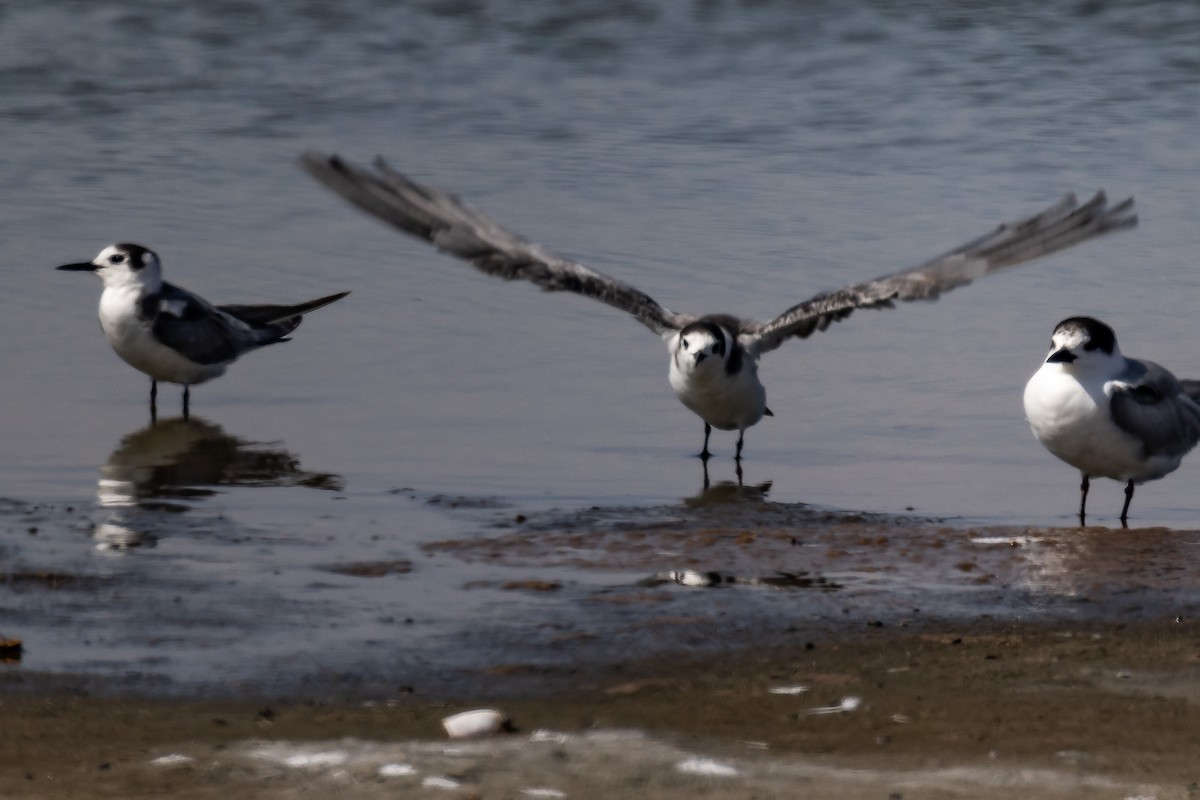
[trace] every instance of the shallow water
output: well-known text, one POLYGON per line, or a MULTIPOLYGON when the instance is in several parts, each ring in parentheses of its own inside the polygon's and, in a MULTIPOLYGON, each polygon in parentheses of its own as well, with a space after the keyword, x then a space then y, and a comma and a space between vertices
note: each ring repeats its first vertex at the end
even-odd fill
MULTIPOLYGON (((413 669, 455 650, 436 646, 497 619, 574 618, 558 594, 498 590, 495 567, 422 551, 430 541, 485 536, 501 518, 556 509, 670 509, 701 492, 700 425, 669 393, 664 348, 632 322, 594 303, 491 281, 357 214, 294 168, 295 156, 313 146, 365 161, 377 153, 421 179, 451 188, 533 239, 637 285, 672 309, 770 316, 813 293, 914 263, 1073 191, 1137 196, 1141 227, 924 304, 855 315, 831 331, 768 356, 761 368, 776 416, 747 433, 746 479, 779 503, 948 519, 950 528, 1072 525, 1078 477, 1039 448, 1021 417, 1020 393, 1061 317, 1088 312, 1114 325, 1126 350, 1196 376, 1195 276, 1199 9, 1187 2, 1061 7, 1043 4, 602 3, 585 0, 551 6, 463 1, 449 4, 77 4, 64 1, 0 10, 0 85, 9 287, 2 305, 0 486, 5 497, 0 632, 25 639, 27 667, 161 675, 182 681, 257 679, 290 663, 309 676, 326 667, 386 674, 400 630, 413 669), (200 451, 147 427, 146 381, 112 355, 95 324, 96 282, 52 270, 118 240, 140 241, 161 253, 168 278, 220 302, 294 301, 351 288, 351 297, 310 317, 290 344, 253 354, 192 395, 200 451), (82 575, 84 589, 51 590, 14 574, 82 575), (137 490, 119 505, 99 482, 114 474, 137 490)), ((1197 527, 1196 462, 1138 491, 1131 514, 1137 526, 1197 527)), ((593 572, 566 565, 521 568, 513 578, 624 586, 646 577, 645 570, 593 572)), ((1093 523, 1112 526, 1122 498, 1116 483, 1099 481, 1092 490, 1093 523)), ((714 482, 733 478, 731 435, 715 438, 714 482)), ((159 394, 165 418, 179 408, 171 390, 159 394)))

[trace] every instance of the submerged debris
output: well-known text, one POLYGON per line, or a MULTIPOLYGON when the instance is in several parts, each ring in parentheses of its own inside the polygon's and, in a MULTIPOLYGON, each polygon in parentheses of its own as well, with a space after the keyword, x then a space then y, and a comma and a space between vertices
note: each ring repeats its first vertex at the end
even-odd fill
POLYGON ((666 583, 674 583, 691 587, 705 587, 724 586, 736 584, 751 586, 767 586, 779 588, 813 588, 823 590, 834 590, 842 588, 840 584, 829 580, 821 576, 815 576, 805 572, 778 572, 772 575, 743 577, 715 571, 689 570, 673 570, 656 574, 640 582, 639 585, 654 586, 666 583))
POLYGON ((340 564, 327 567, 329 571, 339 574, 355 577, 374 578, 383 577, 389 575, 401 575, 410 573, 412 569, 412 563, 404 558, 390 561, 355 562, 346 564, 340 564))
POLYGON ((562 588, 562 583, 553 580, 531 579, 525 580, 516 580, 506 582, 499 587, 503 590, 510 591, 517 591, 519 590, 541 592, 551 592, 556 591, 562 588))
POLYGON ((0 634, 0 663, 15 663, 20 661, 23 653, 23 643, 21 639, 8 637, 0 634))
POLYGON ((731 575, 723 575, 717 572, 701 572, 693 570, 679 570, 666 572, 654 577, 661 582, 672 582, 687 586, 707 587, 723 584, 731 584, 737 581, 736 577, 731 575))

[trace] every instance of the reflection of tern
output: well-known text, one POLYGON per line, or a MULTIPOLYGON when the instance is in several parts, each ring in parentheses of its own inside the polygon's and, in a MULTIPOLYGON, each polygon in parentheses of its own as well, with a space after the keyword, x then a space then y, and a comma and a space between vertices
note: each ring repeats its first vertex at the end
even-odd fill
POLYGON ((250 485, 255 486, 304 486, 340 490, 340 476, 303 471, 294 455, 282 450, 273 450, 226 434, 219 426, 194 417, 163 420, 126 435, 102 467, 97 492, 99 503, 108 509, 108 518, 92 532, 99 549, 119 553, 134 547, 153 547, 159 536, 153 531, 163 523, 157 512, 186 512, 191 507, 181 501, 215 495, 214 486, 250 485))
POLYGON ((703 465, 703 484, 700 494, 685 499, 685 504, 692 507, 764 500, 773 482, 769 480, 758 484, 745 485, 741 463, 737 464, 736 481, 720 480, 714 484, 710 479, 707 461, 703 465))
POLYGON ((102 552, 119 553, 133 548, 153 547, 158 543, 155 535, 126 526, 122 520, 110 521, 97 525, 93 533, 93 537, 96 541, 96 548, 102 552))
POLYGON ((1090 476, 1108 477, 1125 483, 1125 500, 1119 521, 1125 526, 1135 485, 1166 476, 1180 465, 1183 456, 1200 442, 1200 381, 1180 380, 1157 363, 1123 357, 1111 327, 1093 318, 1075 317, 1060 322, 1053 332, 1050 353, 1028 383, 1024 393, 1024 410, 1036 437, 1053 455, 1082 471, 1079 523, 1084 526, 1090 476))
POLYGON ((92 271, 105 283, 99 306, 100 323, 113 350, 127 363, 151 377, 151 415, 156 414, 157 381, 183 384, 183 416, 189 415, 189 387, 222 375, 229 364, 248 351, 282 341, 299 326, 302 316, 346 296, 347 291, 296 305, 236 305, 214 306, 197 295, 162 280, 160 261, 155 253, 138 244, 122 243, 108 246, 90 262, 62 265, 59 270, 92 271))
POLYGON ((297 457, 283 450, 272 450, 227 434, 221 427, 197 418, 175 418, 161 421, 125 436, 102 468, 98 492, 102 505, 135 505, 147 499, 170 497, 178 498, 213 494, 208 487, 226 485, 300 485, 337 489, 341 484, 339 476, 303 471, 297 457))
POLYGON ((999 227, 985 235, 915 268, 817 295, 791 307, 772 320, 761 322, 720 314, 706 315, 674 314, 634 287, 558 256, 506 229, 446 191, 417 183, 378 160, 374 171, 359 168, 337 157, 308 152, 301 160, 302 166, 320 182, 356 206, 403 231, 467 261, 481 271, 506 279, 525 279, 549 291, 571 291, 625 311, 666 341, 670 352, 669 381, 679 400, 704 421, 705 438, 701 458, 709 457, 708 442, 712 428, 739 432, 736 458, 740 458, 745 430, 771 414, 756 368, 760 356, 793 337, 806 338, 859 308, 889 308, 897 301, 928 300, 989 273, 1041 257, 1105 233, 1133 225, 1132 198, 1110 209, 1102 192, 1080 207, 1071 196, 1031 217, 999 227))

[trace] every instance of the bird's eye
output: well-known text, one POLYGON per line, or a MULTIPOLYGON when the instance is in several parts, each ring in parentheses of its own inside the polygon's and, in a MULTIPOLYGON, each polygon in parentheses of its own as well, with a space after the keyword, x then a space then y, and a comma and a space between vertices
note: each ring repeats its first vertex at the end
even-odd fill
POLYGON ((111 264, 119 264, 125 261, 125 254, 115 254, 111 255, 109 260, 111 264))
POLYGON ((682 338, 681 343, 683 350, 687 350, 689 346, 688 340, 682 338))

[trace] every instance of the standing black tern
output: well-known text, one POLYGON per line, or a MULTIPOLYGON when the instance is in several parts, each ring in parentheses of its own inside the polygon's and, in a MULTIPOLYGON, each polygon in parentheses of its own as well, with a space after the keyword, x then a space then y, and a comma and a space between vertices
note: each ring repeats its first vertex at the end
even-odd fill
POLYGON ((1179 379, 1157 363, 1123 357, 1111 327, 1091 317, 1073 317, 1060 322, 1053 331, 1050 351, 1044 363, 1026 385, 1023 405, 1035 437, 1048 451, 1082 472, 1079 524, 1084 525, 1090 476, 1106 477, 1125 483, 1125 499, 1119 520, 1125 527, 1135 485, 1163 477, 1179 467, 1182 459, 1200 440, 1200 381, 1179 379))
POLYGON ((373 170, 363 169, 336 156, 310 152, 301 157, 300 165, 328 188, 371 215, 450 254, 466 260, 482 272, 510 280, 523 278, 548 291, 570 291, 625 311, 666 341, 670 354, 669 381, 679 400, 704 421, 705 438, 700 457, 708 459, 711 428, 739 432, 735 459, 740 459, 745 431, 771 413, 756 369, 760 356, 792 337, 805 338, 848 316, 856 308, 891 308, 896 301, 928 300, 989 273, 1026 262, 1136 223, 1132 198, 1110 208, 1102 191, 1080 206, 1072 194, 1034 216, 1000 226, 985 235, 914 268, 818 295, 793 306, 769 321, 759 322, 723 314, 695 315, 670 312, 638 289, 557 255, 494 222, 447 191, 417 183, 378 159, 373 170))
POLYGON ((213 306, 201 297, 162 280, 160 260, 154 252, 138 244, 120 243, 106 247, 90 262, 67 264, 56 269, 95 272, 105 284, 99 303, 99 321, 110 345, 124 361, 151 377, 150 405, 152 418, 156 416, 157 381, 183 384, 183 413, 186 418, 189 412, 190 387, 222 375, 226 367, 246 352, 283 340, 299 326, 303 315, 327 305, 347 295, 346 291, 295 305, 235 305, 213 306))

